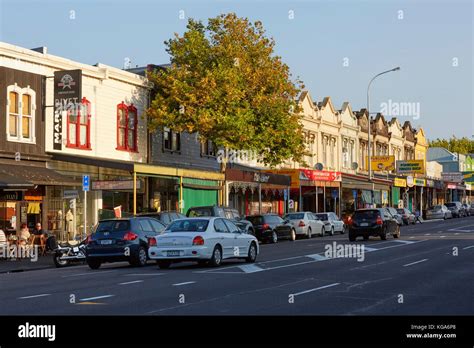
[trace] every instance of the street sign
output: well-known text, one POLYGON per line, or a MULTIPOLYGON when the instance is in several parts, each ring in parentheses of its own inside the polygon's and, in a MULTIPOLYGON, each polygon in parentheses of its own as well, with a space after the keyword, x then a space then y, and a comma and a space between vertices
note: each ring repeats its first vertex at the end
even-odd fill
POLYGON ((283 190, 284 192, 284 200, 285 202, 288 198, 288 191, 287 190, 283 190))
POLYGON ((291 200, 290 198, 288 205, 289 203, 289 208, 292 209, 294 208, 294 200, 291 200))
POLYGON ((358 190, 357 189, 353 189, 352 191, 353 197, 355 200, 357 197, 358 190))
POLYGON ((338 196, 338 191, 337 189, 333 189, 332 192, 332 196, 335 200, 338 196))
POLYGON ((413 187, 414 185, 414 180, 413 176, 407 176, 406 181, 408 187, 413 187))
POLYGON ((83 187, 83 191, 85 191, 85 192, 90 190, 90 176, 88 175, 83 175, 82 185, 83 187))

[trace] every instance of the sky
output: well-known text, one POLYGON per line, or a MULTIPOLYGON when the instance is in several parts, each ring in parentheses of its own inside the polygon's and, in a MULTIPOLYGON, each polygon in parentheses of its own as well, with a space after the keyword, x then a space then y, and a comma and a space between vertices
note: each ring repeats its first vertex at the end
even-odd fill
POLYGON ((300 77, 315 102, 330 96, 336 108, 340 109, 343 102, 349 101, 354 111, 367 106, 367 86, 371 78, 378 73, 399 66, 401 70, 381 76, 375 80, 370 89, 370 114, 383 110, 387 120, 396 115, 402 123, 408 119, 415 128, 423 127, 429 139, 466 136, 472 138, 474 134, 473 79, 474 52, 473 33, 474 6, 472 0, 275 0, 209 0, 205 1, 93 0, 0 0, 0 41, 28 48, 47 46, 49 53, 84 63, 94 64, 98 62, 120 68, 129 60, 132 67, 170 62, 163 43, 176 33, 183 34, 189 17, 203 21, 223 13, 233 12, 252 21, 261 20, 268 35, 276 41, 276 52, 290 68, 294 78, 300 77))

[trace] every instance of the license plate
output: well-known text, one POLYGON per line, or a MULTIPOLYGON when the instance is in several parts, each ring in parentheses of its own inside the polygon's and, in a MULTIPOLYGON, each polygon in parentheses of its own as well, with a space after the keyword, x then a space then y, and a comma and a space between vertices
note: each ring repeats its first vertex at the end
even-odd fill
POLYGON ((73 252, 77 252, 75 253, 79 252, 79 248, 77 247, 73 247, 73 252))
POLYGON ((368 223, 361 223, 360 226, 364 227, 368 226, 368 223))
POLYGON ((180 252, 178 251, 167 251, 167 256, 169 257, 180 256, 180 252))
POLYGON ((101 245, 108 245, 112 244, 112 240, 101 240, 100 243, 101 241, 101 245))

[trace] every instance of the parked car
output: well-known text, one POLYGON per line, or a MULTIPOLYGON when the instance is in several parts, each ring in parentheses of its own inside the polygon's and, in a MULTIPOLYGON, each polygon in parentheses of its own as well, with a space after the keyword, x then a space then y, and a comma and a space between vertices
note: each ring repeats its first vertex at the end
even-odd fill
POLYGON ((86 251, 86 261, 90 268, 97 269, 105 262, 127 261, 134 266, 144 266, 147 261, 147 254, 149 246, 148 242, 148 238, 161 234, 165 230, 166 226, 158 220, 148 217, 129 217, 125 218, 108 219, 100 221, 94 232, 88 237, 86 251))
POLYGON ((403 225, 404 222, 403 221, 402 215, 396 209, 392 207, 386 207, 386 208, 392 216, 393 217, 395 218, 399 226, 403 225))
POLYGON ((386 209, 380 208, 373 209, 357 209, 349 220, 349 241, 355 241, 357 237, 362 236, 364 240, 368 240, 370 236, 380 236, 381 240, 386 240, 387 235, 391 235, 395 238, 399 238, 400 234, 400 227, 397 222, 389 213, 386 209))
POLYGON ((405 208, 399 208, 398 207, 397 212, 402 216, 403 222, 406 225, 411 224, 415 224, 416 222, 416 217, 409 209, 405 208))
POLYGON ((471 215, 474 215, 474 203, 471 203, 470 206, 470 211, 471 215))
POLYGON ((186 214, 186 217, 221 217, 226 218, 232 221, 241 229, 245 231, 250 234, 254 234, 255 230, 251 222, 243 218, 239 213, 237 209, 223 206, 214 205, 212 206, 203 206, 193 207, 189 208, 186 214))
POLYGON ((309 239, 312 238, 313 234, 318 234, 324 237, 325 230, 324 223, 311 212, 296 212, 287 214, 282 218, 285 220, 289 220, 292 224, 296 232, 297 237, 300 236, 304 236, 309 239))
POLYGON ((255 235, 259 241, 266 242, 277 243, 278 240, 283 239, 288 239, 292 241, 296 240, 296 230, 291 222, 288 220, 285 221, 276 214, 264 214, 258 215, 247 216, 246 219, 251 222, 255 230, 255 235))
POLYGON ((346 225, 345 224, 335 213, 331 212, 326 212, 328 213, 317 213, 314 215, 318 218, 324 223, 325 227, 325 232, 330 234, 331 236, 334 235, 334 232, 339 232, 344 235, 346 229, 346 225))
POLYGON ((175 211, 162 211, 160 212, 150 212, 138 214, 138 216, 142 216, 155 218, 161 222, 165 225, 168 225, 173 221, 177 219, 184 218, 187 216, 175 211))
POLYGON ((465 216, 465 213, 464 208, 460 202, 456 201, 454 202, 450 202, 445 204, 447 208, 451 211, 453 217, 457 217, 456 218, 465 216))
POLYGON ((167 227, 163 234, 149 238, 149 243, 150 247, 148 252, 149 258, 157 261, 159 268, 165 269, 169 268, 172 263, 186 261, 196 261, 201 265, 209 264, 215 267, 220 266, 223 259, 237 258, 244 259, 248 262, 255 262, 259 251, 259 247, 257 239, 253 236, 240 229, 234 222, 228 219, 217 217, 201 217, 197 218, 188 218, 175 220, 167 227))
POLYGON ((426 212, 426 216, 427 220, 434 219, 444 219, 444 220, 452 218, 452 214, 450 210, 444 205, 437 205, 430 207, 426 212))
POLYGON ((462 205, 464 209, 465 215, 466 216, 471 216, 471 209, 469 205, 465 203, 463 204, 462 205))

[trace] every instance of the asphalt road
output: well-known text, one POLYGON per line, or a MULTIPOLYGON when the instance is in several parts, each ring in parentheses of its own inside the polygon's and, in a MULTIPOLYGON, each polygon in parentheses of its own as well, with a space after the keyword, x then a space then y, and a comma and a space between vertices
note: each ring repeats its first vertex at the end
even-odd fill
POLYGON ((169 270, 161 270, 152 262, 146 267, 134 268, 125 263, 105 264, 98 270, 90 270, 86 264, 59 269, 48 269, 17 273, 0 274, 0 315, 93 315, 114 314, 137 315, 372 315, 474 315, 474 216, 402 227, 400 240, 389 238, 385 241, 373 237, 368 241, 357 240, 356 245, 364 247, 364 253, 346 257, 326 257, 326 245, 350 244, 347 234, 321 237, 317 236, 310 240, 282 241, 274 245, 262 245, 257 263, 251 265, 241 261, 227 261, 219 268, 200 267, 191 263, 174 264, 169 270))

